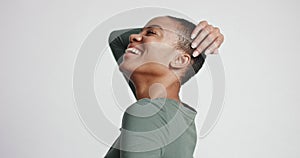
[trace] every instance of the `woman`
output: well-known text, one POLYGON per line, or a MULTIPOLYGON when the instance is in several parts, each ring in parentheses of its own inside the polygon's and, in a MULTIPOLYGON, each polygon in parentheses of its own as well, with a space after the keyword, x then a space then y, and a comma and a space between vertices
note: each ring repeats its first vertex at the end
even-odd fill
POLYGON ((121 57, 123 58, 119 63, 119 69, 130 82, 130 86, 135 94, 137 101, 125 110, 122 122, 121 134, 110 149, 105 157, 110 158, 133 158, 137 157, 142 158, 172 158, 193 157, 193 153, 196 145, 196 131, 194 119, 197 111, 187 105, 180 100, 179 95, 180 87, 200 70, 205 60, 206 55, 203 51, 210 52, 214 52, 220 45, 223 41, 223 37, 218 28, 215 28, 205 22, 200 22, 197 26, 186 20, 168 16, 152 18, 143 29, 137 29, 113 32, 110 36, 110 46, 117 61, 121 57), (193 41, 191 37, 195 37, 193 41))

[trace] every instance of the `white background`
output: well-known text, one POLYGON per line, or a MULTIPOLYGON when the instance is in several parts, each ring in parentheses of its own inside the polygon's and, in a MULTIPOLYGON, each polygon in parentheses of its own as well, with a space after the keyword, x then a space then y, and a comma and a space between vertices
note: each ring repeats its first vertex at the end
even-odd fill
POLYGON ((194 157, 213 158, 250 158, 254 157, 261 158, 269 157, 276 158, 288 157, 293 158, 300 157, 299 148, 300 144, 299 85, 299 43, 300 30, 298 4, 296 0, 274 1, 268 0, 253 1, 189 1, 153 0, 149 1, 143 0, 119 1, 111 0, 106 2, 98 1, 2 1, 0 7, 1 28, 0 33, 0 124, 0 157, 14 158, 67 157, 73 158, 94 157, 103 157, 108 147, 99 142, 85 129, 76 112, 72 88, 72 81, 74 65, 78 50, 86 37, 97 25, 111 16, 126 10, 138 7, 164 7, 181 12, 197 21, 205 19, 214 25, 219 26, 225 36, 225 41, 220 50, 226 75, 226 98, 222 114, 214 130, 204 140, 199 138, 194 157))

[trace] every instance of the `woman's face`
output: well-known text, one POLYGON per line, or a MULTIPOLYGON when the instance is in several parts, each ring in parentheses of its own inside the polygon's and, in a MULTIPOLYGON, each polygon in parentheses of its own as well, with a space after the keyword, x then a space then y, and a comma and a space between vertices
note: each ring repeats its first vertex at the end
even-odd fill
POLYGON ((139 34, 132 34, 130 37, 130 43, 123 57, 123 61, 120 65, 120 70, 124 73, 128 74, 137 73, 145 73, 149 72, 153 73, 157 72, 159 73, 163 73, 168 70, 169 64, 174 58, 177 54, 176 48, 176 44, 178 39, 176 32, 178 23, 175 21, 167 17, 156 17, 149 21, 142 30, 139 34))

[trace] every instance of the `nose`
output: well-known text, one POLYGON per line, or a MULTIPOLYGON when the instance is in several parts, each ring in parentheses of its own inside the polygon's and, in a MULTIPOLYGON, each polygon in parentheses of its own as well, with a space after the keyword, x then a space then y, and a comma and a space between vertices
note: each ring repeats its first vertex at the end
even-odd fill
POLYGON ((138 42, 142 41, 142 36, 139 34, 131 34, 130 37, 130 43, 134 42, 138 42))

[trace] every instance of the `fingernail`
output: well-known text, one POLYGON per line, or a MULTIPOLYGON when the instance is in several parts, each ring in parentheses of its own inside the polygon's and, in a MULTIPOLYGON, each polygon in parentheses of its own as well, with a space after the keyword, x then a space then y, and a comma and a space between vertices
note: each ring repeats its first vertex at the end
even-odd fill
POLYGON ((192 57, 195 57, 200 53, 196 50, 195 50, 192 55, 194 56, 192 57))
POLYGON ((196 35, 195 34, 191 34, 191 39, 194 39, 196 35))
POLYGON ((206 55, 210 54, 210 52, 211 51, 207 50, 204 52, 206 55))
POLYGON ((219 50, 217 49, 213 52, 216 54, 220 53, 219 52, 219 50))
POLYGON ((194 43, 192 43, 191 47, 194 48, 196 47, 196 44, 194 43))

